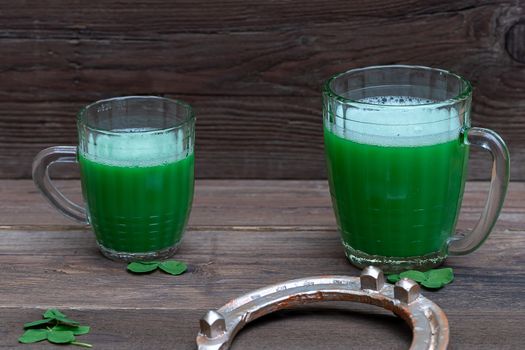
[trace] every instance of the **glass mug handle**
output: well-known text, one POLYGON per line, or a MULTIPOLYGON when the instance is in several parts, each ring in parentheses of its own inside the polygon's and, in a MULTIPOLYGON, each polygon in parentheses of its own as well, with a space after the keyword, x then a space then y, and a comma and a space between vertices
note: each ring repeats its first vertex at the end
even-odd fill
POLYGON ((49 176, 49 167, 55 163, 77 163, 77 148, 74 146, 54 146, 45 149, 38 153, 33 162, 32 173, 33 180, 36 186, 51 204, 67 217, 80 223, 87 224, 86 209, 74 203, 65 197, 53 184, 49 176))
POLYGON ((487 238, 495 224, 503 205, 510 176, 510 161, 509 152, 505 143, 499 135, 493 131, 488 129, 474 127, 467 130, 466 135, 466 143, 477 146, 489 151, 493 157, 492 176, 487 201, 479 220, 471 232, 464 234, 455 236, 450 243, 448 248, 450 255, 464 255, 472 252, 478 248, 487 238))

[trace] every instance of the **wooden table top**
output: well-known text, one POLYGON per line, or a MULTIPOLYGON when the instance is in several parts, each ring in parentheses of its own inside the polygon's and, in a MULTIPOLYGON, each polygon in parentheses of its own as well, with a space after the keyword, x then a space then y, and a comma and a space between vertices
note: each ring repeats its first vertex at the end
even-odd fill
MULTIPOLYGON (((69 316, 91 326, 91 334, 79 337, 79 341, 91 343, 97 349, 194 349, 199 319, 208 309, 218 308, 231 299, 256 288, 290 279, 323 274, 359 275, 359 271, 347 262, 337 233, 326 181, 197 181, 193 210, 186 236, 176 258, 189 263, 189 272, 176 277, 160 273, 137 276, 126 272, 124 264, 105 259, 98 252, 89 227, 75 224, 60 216, 37 192, 30 180, 0 180, 0 349, 55 349, 54 344, 22 345, 17 342, 23 323, 38 319, 43 310, 53 307, 61 309, 69 316)), ((423 291, 424 295, 437 303, 447 314, 451 326, 450 349, 516 349, 524 347, 525 302, 523 297, 525 286, 525 183, 511 183, 504 209, 492 234, 479 250, 467 256, 449 258, 446 265, 454 268, 456 280, 438 292, 423 291)), ((407 349, 411 340, 410 328, 390 313, 370 306, 348 303, 327 303, 279 312, 256 321, 238 335, 231 349, 407 349)), ((473 228, 484 203, 488 182, 468 183, 458 230, 473 228)), ((64 191, 78 200, 81 194, 78 181, 59 181, 64 191)))

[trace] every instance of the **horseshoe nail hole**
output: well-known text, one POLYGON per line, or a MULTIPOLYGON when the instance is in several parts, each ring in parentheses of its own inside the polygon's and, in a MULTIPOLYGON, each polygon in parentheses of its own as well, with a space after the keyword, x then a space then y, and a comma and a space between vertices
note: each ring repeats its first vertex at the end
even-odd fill
POLYGON ((327 302, 316 306, 306 305, 290 310, 282 310, 265 316, 250 323, 240 331, 232 343, 231 350, 238 350, 254 348, 255 343, 258 349, 289 350, 328 349, 332 350, 365 349, 405 350, 409 348, 412 338, 412 332, 409 326, 400 318, 388 311, 371 305, 352 303, 327 302))

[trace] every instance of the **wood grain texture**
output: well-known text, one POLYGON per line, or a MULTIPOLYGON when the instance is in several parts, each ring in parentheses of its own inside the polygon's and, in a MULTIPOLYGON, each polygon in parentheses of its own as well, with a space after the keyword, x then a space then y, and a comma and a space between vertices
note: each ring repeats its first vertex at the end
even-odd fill
MULTIPOLYGON (((239 229, 189 230, 177 257, 189 264, 189 272, 177 278, 158 272, 145 276, 132 275, 125 271, 125 264, 113 262, 103 258, 98 251, 93 236, 87 231, 41 230, 37 232, 10 230, 0 230, 0 263, 3 268, 0 307, 24 307, 28 306, 93 309, 116 309, 139 308, 190 310, 219 306, 245 292, 270 284, 302 277, 331 274, 356 275, 360 272, 346 260, 337 230, 283 228, 278 230, 262 229, 256 231, 239 229), (39 293, 54 288, 60 291, 56 293, 39 293)), ((517 288, 525 282, 523 273, 525 237, 525 231, 507 232, 496 230, 486 244, 478 251, 465 257, 451 257, 446 264, 455 268, 456 283, 438 292, 431 293, 433 299, 446 310, 490 311, 506 311, 525 310, 525 301, 515 296, 520 292, 517 288)))
MULTIPOLYGON (((408 348, 411 338, 410 330, 401 320, 374 308, 364 309, 357 304, 343 304, 324 307, 310 306, 306 309, 288 310, 264 317, 247 326, 236 338, 231 350, 257 349, 262 350, 276 349, 305 350, 332 349, 337 350, 367 350, 371 349, 404 350, 408 348)), ((79 336, 79 340, 94 344, 94 348, 111 349, 123 349, 196 350, 194 339, 198 328, 198 319, 208 310, 152 310, 148 309, 134 310, 106 310, 66 309, 68 315, 92 326, 92 334, 79 336)), ((451 324, 451 349, 512 350, 519 348, 520 342, 509 342, 503 345, 500 339, 508 339, 520 333, 525 318, 523 314, 517 313, 512 314, 495 312, 476 313, 448 311, 447 315, 451 324), (502 327, 491 327, 495 323, 502 327)), ((14 349, 27 350, 28 345, 17 344, 16 339, 21 333, 21 323, 25 320, 38 319, 44 309, 31 309, 3 308, 0 346, 4 349, 14 349)), ((55 350, 57 346, 40 343, 33 348, 55 350)))
MULTIPOLYGON (((0 178, 29 178, 31 159, 44 146, 75 143, 74 114, 83 104, 105 97, 135 94, 153 94, 182 98, 195 105, 197 113, 197 176, 201 178, 255 178, 320 179, 326 176, 322 147, 320 86, 330 75, 350 68, 376 64, 413 63, 452 69, 470 79, 475 86, 473 124, 495 129, 508 142, 512 157, 512 179, 525 180, 525 64, 518 60, 521 36, 513 34, 525 15, 523 0, 473 1, 444 2, 435 0, 419 1, 295 1, 263 2, 234 0, 224 1, 169 1, 163 0, 123 2, 95 0, 90 2, 41 0, 0 5, 0 42, 2 46, 0 92, 0 178)), ((488 179, 490 166, 486 155, 476 154, 471 165, 471 179, 488 179)))
MULTIPOLYGON (((323 345, 335 350, 353 349, 370 349, 370 345, 376 349, 401 350, 406 349, 411 339, 410 329, 399 319, 390 314, 383 313, 370 309, 375 314, 365 314, 347 304, 343 309, 311 307, 307 309, 281 312, 259 320, 239 334, 231 350, 256 349, 291 349, 323 349, 323 345), (380 337, 391 339, 387 344, 380 337), (281 343, 284 337, 288 338, 289 342, 281 343)), ((111 349, 129 349, 196 350, 195 339, 198 329, 198 320, 207 310, 203 309, 187 310, 160 310, 143 309, 139 310, 68 310, 67 315, 92 325, 92 333, 78 338, 81 341, 92 343, 94 348, 111 349)), ((38 310, 1 309, 8 329, 0 343, 1 348, 27 349, 27 345, 16 345, 16 338, 20 335, 20 319, 38 319, 42 311, 38 310)), ((56 349, 56 345, 39 345, 38 349, 56 349)))
MULTIPOLYGON (((337 233, 325 181, 228 181, 216 180, 198 181, 191 224, 177 257, 190 265, 187 273, 174 277, 158 272, 145 276, 132 275, 125 271, 125 264, 109 261, 100 255, 88 227, 71 224, 48 208, 28 180, 0 180, 0 348, 25 349, 16 342, 23 323, 38 318, 44 309, 57 306, 72 317, 92 326, 92 333, 79 338, 101 349, 195 349, 194 340, 198 327, 198 320, 208 309, 220 307, 230 299, 262 286, 294 278, 326 274, 356 275, 360 272, 346 261, 337 233)), ((525 283, 523 251, 525 247, 525 183, 511 183, 507 200, 494 232, 479 250, 467 256, 448 258, 446 265, 454 268, 456 280, 440 291, 423 293, 440 305, 448 316, 451 328, 450 349, 516 349, 522 346, 522 326, 525 321, 525 302, 521 296, 525 283)), ((328 303, 284 311, 259 320, 241 332, 232 349, 349 349, 405 349, 410 341, 410 331, 402 321, 381 310, 358 304, 328 303)), ((482 207, 488 182, 468 183, 464 201, 464 212, 458 226, 467 229, 472 227, 482 207)), ((65 192, 79 199, 78 181, 59 181, 65 192)), ((43 349, 54 348, 46 345, 38 346, 43 349)))
MULTIPOLYGON (((255 229, 259 227, 335 227, 335 223, 327 181, 255 180, 196 180, 195 195, 189 225, 197 229, 215 227, 245 227, 255 229)), ((83 228, 59 214, 38 191, 31 180, 1 180, 0 185, 0 227, 18 229, 22 226, 48 228, 52 227, 59 228, 68 227, 76 230, 83 228)), ((523 229, 523 215, 525 215, 525 182, 510 182, 504 206, 497 223, 498 228, 512 230, 523 229)), ((467 182, 458 229, 463 230, 473 227, 479 218, 482 209, 485 203, 489 186, 488 182, 467 182)), ((81 203, 81 192, 79 180, 60 180, 56 184, 66 195, 77 203, 81 203)))

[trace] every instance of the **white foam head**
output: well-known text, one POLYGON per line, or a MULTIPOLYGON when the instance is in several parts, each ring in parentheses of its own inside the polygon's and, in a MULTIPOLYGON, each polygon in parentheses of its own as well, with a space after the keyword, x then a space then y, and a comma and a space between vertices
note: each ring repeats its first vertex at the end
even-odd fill
POLYGON ((425 108, 423 105, 435 102, 435 101, 420 98, 404 96, 376 96, 357 101, 370 104, 370 109, 363 105, 358 108, 350 106, 345 109, 340 104, 336 109, 335 122, 327 126, 331 131, 340 137, 360 143, 387 146, 419 146, 443 143, 457 138, 461 129, 461 122, 457 112, 454 108, 448 109, 425 108), (382 108, 373 108, 378 105, 382 108), (414 108, 415 104, 420 106, 414 108))
POLYGON ((158 131, 158 132, 153 129, 143 128, 145 129, 124 129, 112 130, 111 133, 103 134, 90 133, 88 138, 84 142, 84 147, 80 147, 80 151, 82 156, 93 161, 110 165, 127 166, 131 166, 135 167, 159 165, 180 160, 193 153, 193 144, 187 145, 188 140, 184 136, 183 129, 173 130, 168 132, 158 131))

